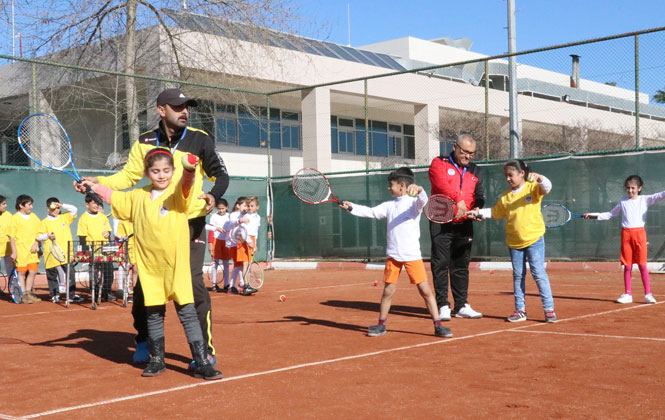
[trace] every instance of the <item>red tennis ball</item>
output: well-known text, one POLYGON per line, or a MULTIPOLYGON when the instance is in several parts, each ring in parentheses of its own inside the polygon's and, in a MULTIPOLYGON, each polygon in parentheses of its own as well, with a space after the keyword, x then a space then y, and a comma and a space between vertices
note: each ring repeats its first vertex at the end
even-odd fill
POLYGON ((279 299, 282 303, 283 302, 286 300, 286 296, 284 295, 280 295, 279 299))
POLYGON ((182 166, 183 164, 184 169, 191 171, 195 169, 198 162, 198 158, 195 155, 191 154, 187 154, 182 156, 181 160, 182 166))
POLYGON ((379 282, 378 281, 374 281, 373 284, 373 286, 378 286, 379 282))
POLYGON ((496 271, 492 270, 491 269, 490 274, 494 274, 495 272, 496 271))

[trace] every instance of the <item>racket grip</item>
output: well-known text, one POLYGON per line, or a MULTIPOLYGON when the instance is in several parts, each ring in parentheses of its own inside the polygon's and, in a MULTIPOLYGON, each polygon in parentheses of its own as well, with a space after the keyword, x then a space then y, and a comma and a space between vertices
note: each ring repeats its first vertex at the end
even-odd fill
POLYGON ((88 185, 84 185, 86 191, 86 195, 88 195, 92 197, 98 204, 103 204, 104 201, 102 200, 101 196, 93 191, 88 185))

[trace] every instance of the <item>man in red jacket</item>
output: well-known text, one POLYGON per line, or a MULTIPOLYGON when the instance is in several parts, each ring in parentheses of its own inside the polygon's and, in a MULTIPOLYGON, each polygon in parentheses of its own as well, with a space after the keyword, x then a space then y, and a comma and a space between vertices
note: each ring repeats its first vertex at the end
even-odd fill
POLYGON ((457 212, 453 222, 445 224, 430 223, 431 245, 432 243, 431 262, 437 304, 440 309, 440 320, 451 320, 451 308, 448 299, 449 275, 454 304, 453 314, 459 318, 481 318, 482 314, 473 310, 467 300, 470 255, 473 237, 473 221, 466 217, 467 211, 476 208, 482 208, 485 202, 482 180, 479 175, 477 166, 470 162, 476 150, 476 142, 470 135, 464 134, 458 137, 453 150, 448 156, 440 156, 433 159, 429 169, 429 176, 431 184, 431 194, 443 194, 453 199, 457 204, 457 212))

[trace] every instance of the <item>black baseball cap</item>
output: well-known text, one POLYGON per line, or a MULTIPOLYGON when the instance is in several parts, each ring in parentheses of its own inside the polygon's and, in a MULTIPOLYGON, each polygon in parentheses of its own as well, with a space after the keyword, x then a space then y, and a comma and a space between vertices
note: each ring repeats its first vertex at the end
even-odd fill
POLYGON ((163 91, 158 95, 157 100, 157 106, 162 106, 167 104, 174 106, 179 106, 185 104, 189 106, 196 107, 197 105, 197 101, 193 99, 187 98, 181 90, 177 88, 171 88, 163 91))

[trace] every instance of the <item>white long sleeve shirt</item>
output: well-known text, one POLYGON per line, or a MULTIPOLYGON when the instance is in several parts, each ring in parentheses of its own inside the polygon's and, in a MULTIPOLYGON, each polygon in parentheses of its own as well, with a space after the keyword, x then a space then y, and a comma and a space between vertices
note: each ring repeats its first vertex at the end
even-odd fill
POLYGON ((647 210, 649 206, 665 199, 665 191, 651 195, 640 195, 635 199, 631 199, 627 197, 622 198, 618 204, 609 212, 597 213, 589 213, 594 216, 597 216, 598 220, 609 220, 622 214, 622 228, 637 228, 645 226, 647 210))
POLYGON ((227 232, 218 231, 217 228, 225 229, 224 226, 229 220, 230 216, 229 213, 222 215, 216 213, 211 216, 209 223, 206 226, 206 230, 214 232, 215 239, 222 241, 226 241, 227 237, 227 232))
POLYGON ((397 261, 404 262, 422 259, 420 247, 420 220, 422 212, 428 200, 427 195, 424 190, 416 197, 411 197, 407 195, 401 196, 372 208, 356 204, 352 204, 351 214, 360 217, 379 219, 387 219, 386 251, 387 257, 392 258, 397 261))

